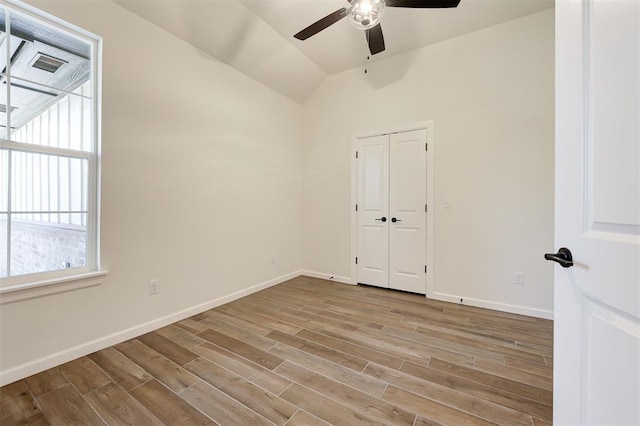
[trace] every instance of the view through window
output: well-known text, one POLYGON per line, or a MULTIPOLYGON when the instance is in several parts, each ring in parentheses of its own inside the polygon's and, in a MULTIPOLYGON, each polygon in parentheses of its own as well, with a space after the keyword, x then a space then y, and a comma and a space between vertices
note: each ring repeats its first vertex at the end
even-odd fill
POLYGON ((12 278, 38 273, 37 278, 56 277, 61 275, 95 270, 97 266, 97 181, 98 163, 97 150, 96 73, 95 54, 98 42, 78 30, 34 11, 3 4, 0 8, 0 136, 0 281, 13 282, 12 278))

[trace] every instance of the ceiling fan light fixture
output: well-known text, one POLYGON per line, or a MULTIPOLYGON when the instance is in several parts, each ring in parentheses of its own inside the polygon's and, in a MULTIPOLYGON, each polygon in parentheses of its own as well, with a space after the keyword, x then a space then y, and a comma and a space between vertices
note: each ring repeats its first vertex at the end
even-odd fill
POLYGON ((355 0, 352 4, 349 12, 349 18, 352 24, 356 29, 365 30, 372 28, 379 23, 383 12, 386 6, 384 0, 355 0))

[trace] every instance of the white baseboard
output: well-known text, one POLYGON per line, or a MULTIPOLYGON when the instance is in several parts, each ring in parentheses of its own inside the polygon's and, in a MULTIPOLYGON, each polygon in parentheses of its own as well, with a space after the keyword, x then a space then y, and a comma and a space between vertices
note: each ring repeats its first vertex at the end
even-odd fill
POLYGON ((435 292, 427 295, 427 298, 459 304, 461 299, 464 300, 462 304, 477 307, 512 313, 530 316, 540 318, 553 320, 553 311, 499 302, 470 298, 462 296, 453 295, 435 292))
POLYGON ((78 358, 106 348, 184 319, 259 291, 296 277, 302 275, 303 271, 298 270, 233 293, 153 320, 77 346, 0 372, 0 386, 6 385, 78 358))
POLYGON ((349 277, 334 275, 314 271, 306 270, 301 270, 300 275, 308 276, 310 277, 328 280, 329 281, 334 281, 346 284, 350 284, 355 285, 356 283, 349 277))

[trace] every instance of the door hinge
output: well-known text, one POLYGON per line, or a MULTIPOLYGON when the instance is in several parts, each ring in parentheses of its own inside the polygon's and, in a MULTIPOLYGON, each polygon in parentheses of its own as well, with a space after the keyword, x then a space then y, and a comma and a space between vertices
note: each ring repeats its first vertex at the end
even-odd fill
POLYGON ((358 151, 356 151, 355 154, 355 158, 358 159, 358 151))
POLYGON ((358 259, 356 256, 355 260, 355 264, 358 264, 358 259))
POLYGON ((355 210, 357 213, 358 209, 358 204, 355 204, 355 210))
POLYGON ((428 143, 425 143, 425 151, 428 151, 428 143))
POLYGON ((426 274, 427 272, 427 266, 425 264, 424 270, 426 274))
POLYGON ((425 204, 425 212, 428 212, 428 206, 429 205, 425 204))

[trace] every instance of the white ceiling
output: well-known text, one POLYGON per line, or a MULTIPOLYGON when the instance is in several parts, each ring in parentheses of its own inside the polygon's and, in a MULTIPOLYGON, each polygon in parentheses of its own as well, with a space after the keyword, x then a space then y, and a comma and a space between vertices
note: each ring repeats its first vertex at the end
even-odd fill
MULTIPOLYGON (((115 0, 118 4, 298 103, 303 103, 327 76, 365 64, 369 53, 363 32, 353 28, 346 18, 305 41, 294 39, 293 34, 330 13, 348 4, 346 0, 115 0)), ((462 0, 456 9, 420 9, 386 8, 381 21, 387 50, 371 58, 372 61, 395 55, 553 7, 555 0, 462 0)))

